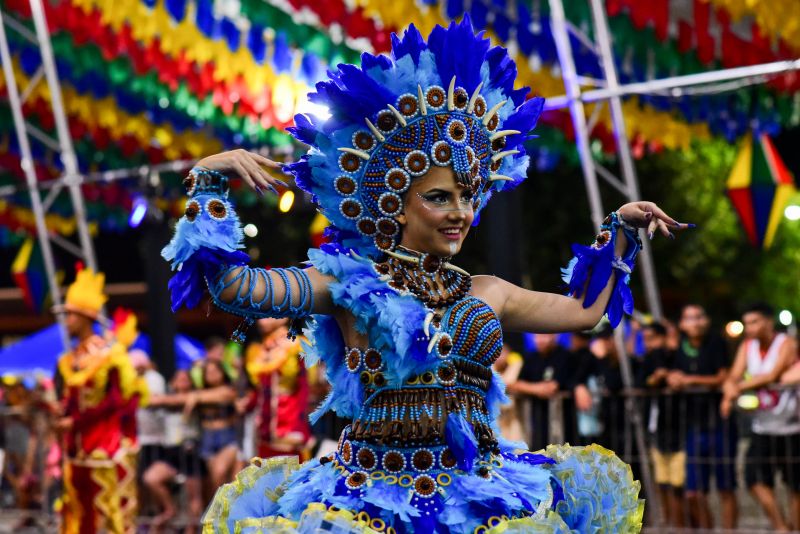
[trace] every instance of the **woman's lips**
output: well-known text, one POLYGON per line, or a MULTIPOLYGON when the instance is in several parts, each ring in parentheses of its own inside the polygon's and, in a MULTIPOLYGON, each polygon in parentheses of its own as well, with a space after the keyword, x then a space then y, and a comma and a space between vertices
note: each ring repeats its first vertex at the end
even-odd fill
POLYGON ((447 239, 455 241, 459 240, 461 237, 461 230, 457 228, 448 228, 444 229, 440 229, 439 232, 443 234, 447 239))

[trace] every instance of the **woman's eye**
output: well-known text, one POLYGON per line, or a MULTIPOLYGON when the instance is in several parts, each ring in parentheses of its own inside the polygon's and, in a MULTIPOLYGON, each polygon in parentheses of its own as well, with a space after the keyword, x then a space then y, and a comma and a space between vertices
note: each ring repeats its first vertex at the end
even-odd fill
POLYGON ((436 195, 432 195, 424 198, 429 201, 436 203, 443 204, 447 202, 447 200, 446 195, 438 194, 436 195))

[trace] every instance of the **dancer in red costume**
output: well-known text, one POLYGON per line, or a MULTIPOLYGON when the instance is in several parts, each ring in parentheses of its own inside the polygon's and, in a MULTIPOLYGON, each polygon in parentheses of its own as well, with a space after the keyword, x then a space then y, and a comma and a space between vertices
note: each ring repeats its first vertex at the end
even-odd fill
MULTIPOLYGON (((107 297, 103 294, 104 275, 81 269, 67 293, 66 304, 54 311, 66 314, 66 325, 70 337, 77 339, 77 346, 60 356, 56 377, 57 389, 63 412, 57 426, 63 434, 64 448, 64 502, 61 532, 67 534, 90 534, 102 530, 112 533, 135 532, 136 497, 134 485, 128 483, 135 475, 135 433, 129 428, 130 416, 135 410, 143 391, 128 357, 126 345, 118 340, 110 341, 94 333, 93 326, 107 297)), ((126 330, 136 327, 130 324, 126 330)))
POLYGON ((263 337, 261 343, 250 345, 246 353, 246 369, 251 381, 259 388, 258 396, 259 416, 258 434, 259 438, 258 456, 269 457, 279 455, 295 455, 305 461, 311 435, 307 412, 309 393, 307 372, 300 356, 301 350, 301 342, 288 339, 288 319, 265 318, 258 321, 258 327, 263 337))

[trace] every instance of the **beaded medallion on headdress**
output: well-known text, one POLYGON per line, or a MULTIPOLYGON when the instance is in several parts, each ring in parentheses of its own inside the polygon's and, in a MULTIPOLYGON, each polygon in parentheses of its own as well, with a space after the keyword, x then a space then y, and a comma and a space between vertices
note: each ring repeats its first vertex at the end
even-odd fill
POLYGON ((426 43, 412 24, 401 39, 393 35, 391 57, 362 54, 362 68, 341 64, 328 81, 318 83, 309 99, 330 109, 331 117, 325 121, 297 114, 292 134, 312 147, 300 161, 286 166, 295 176, 299 187, 310 193, 324 215, 333 223, 341 243, 371 257, 394 248, 399 242, 400 225, 393 218, 403 211, 403 196, 413 179, 424 175, 433 166, 451 166, 459 182, 472 190, 475 212, 481 211, 493 192, 513 187, 525 178, 528 160, 522 145, 539 116, 544 101, 540 98, 525 99, 528 89, 513 89, 517 69, 504 48, 494 47, 481 34, 475 35, 468 18, 445 29, 437 25, 426 43))

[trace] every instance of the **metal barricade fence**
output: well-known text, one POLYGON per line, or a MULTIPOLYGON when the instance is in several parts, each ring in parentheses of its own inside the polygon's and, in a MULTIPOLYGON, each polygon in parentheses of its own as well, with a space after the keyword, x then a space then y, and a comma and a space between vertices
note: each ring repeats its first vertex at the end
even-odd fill
MULTIPOLYGON (((60 519, 59 508, 63 494, 63 459, 60 437, 56 429, 58 418, 42 404, 23 404, 17 407, 0 406, 0 533, 20 532, 21 528, 30 528, 32 532, 57 532, 60 519)), ((169 532, 184 528, 189 521, 196 523, 216 490, 210 482, 209 472, 206 461, 198 455, 199 439, 185 441, 177 446, 167 447, 162 444, 138 444, 136 451, 138 498, 138 511, 137 526, 152 526, 155 518, 162 512, 161 504, 145 479, 148 469, 152 468, 153 479, 166 480, 163 485, 171 497, 176 513, 169 523, 169 532), (192 513, 193 497, 199 491, 201 500, 199 509, 192 513)), ((323 445, 323 440, 334 444, 346 422, 328 413, 313 427, 318 445, 323 445)), ((240 431, 238 467, 242 467, 251 459, 243 454, 257 455, 260 448, 256 434, 240 431), (247 434, 255 441, 248 447, 240 440, 247 434)))
MULTIPOLYGON (((631 467, 635 479, 642 481, 642 496, 653 506, 653 499, 660 499, 659 491, 668 486, 679 488, 692 499, 683 503, 684 525, 690 525, 692 508, 697 499, 708 498, 713 522, 719 533, 724 506, 738 505, 738 528, 729 532, 772 532, 769 522, 748 490, 748 481, 775 482, 781 508, 788 511, 789 491, 800 491, 800 434, 770 437, 754 436, 750 425, 757 411, 754 392, 742 405, 751 404, 752 410, 735 406, 729 418, 720 417, 721 392, 699 388, 679 390, 627 389, 615 392, 595 392, 592 409, 584 412, 577 410, 571 392, 560 392, 547 400, 517 396, 514 408, 523 428, 526 441, 534 451, 550 443, 569 443, 575 445, 598 444, 613 451, 631 467), (641 451, 636 445, 634 419, 626 406, 626 400, 638 410, 645 427, 646 449, 641 451), (653 484, 646 488, 642 471, 645 465, 651 469, 653 484)), ((795 397, 791 407, 800 421, 800 386, 789 386, 775 389, 766 396, 774 398, 785 390, 795 397)), ((657 517, 645 520, 651 532, 677 532, 674 528, 667 529, 663 509, 657 517)))
MULTIPOLYGON (((654 469, 656 482, 667 482, 680 487, 708 490, 715 525, 720 526, 719 491, 734 488, 740 511, 737 533, 771 531, 758 505, 748 493, 745 477, 748 467, 756 475, 769 475, 773 465, 785 466, 778 483, 782 507, 786 509, 787 487, 800 489, 800 447, 785 446, 790 437, 763 442, 756 457, 746 454, 752 442, 750 422, 754 411, 738 409, 729 420, 719 417, 719 394, 704 390, 676 392, 632 389, 615 392, 598 392, 593 412, 576 411, 571 393, 560 393, 547 401, 517 397, 516 410, 528 443, 534 451, 548 443, 599 444, 614 451, 631 466, 635 477, 639 480, 644 464, 654 469), (646 426, 647 448, 641 451, 636 445, 631 414, 626 411, 626 399, 632 400, 646 426), (683 451, 684 458, 671 462, 663 456, 683 451), (761 466, 760 470, 753 469, 756 462, 761 466)), ((60 477, 62 469, 58 436, 55 430, 55 418, 39 407, 34 405, 26 408, 2 407, 0 411, 0 465, 2 471, 0 486, 0 532, 17 532, 20 526, 30 525, 44 532, 56 532, 58 521, 57 509, 62 490, 60 477)), ((168 451, 158 448, 140 447, 138 481, 142 489, 142 475, 148 465, 161 460, 171 465, 178 475, 168 484, 178 515, 171 523, 172 528, 184 527, 189 506, 186 483, 192 472, 200 472, 203 482, 203 508, 215 489, 208 484, 204 466, 195 464, 199 459, 184 448, 168 451)), ((145 488, 140 491, 139 525, 148 525, 160 510, 145 488)), ((332 417, 323 420, 316 430, 335 440, 343 422, 332 417)), ((665 530, 661 517, 647 523, 651 532, 672 532, 676 529, 665 530)), ((658 495, 657 487, 643 488, 642 496, 652 502, 658 495)), ((800 397, 800 388, 794 386, 788 390, 800 397)))

